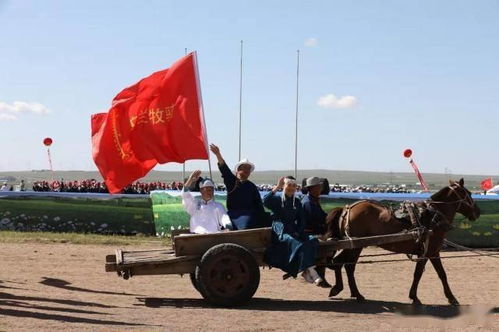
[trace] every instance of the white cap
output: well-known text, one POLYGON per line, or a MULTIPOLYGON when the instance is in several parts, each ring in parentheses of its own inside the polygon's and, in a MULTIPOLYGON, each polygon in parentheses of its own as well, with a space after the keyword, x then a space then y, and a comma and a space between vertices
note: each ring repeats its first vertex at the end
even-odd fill
POLYGON ((215 185, 214 183, 211 179, 207 178, 205 179, 204 179, 200 182, 199 186, 200 190, 202 188, 209 187, 213 187, 214 189, 215 185))
POLYGON ((255 168, 255 165, 246 158, 245 158, 236 163, 234 169, 236 173, 239 167, 240 166, 244 164, 250 165, 251 169, 250 173, 251 172, 253 172, 255 168))

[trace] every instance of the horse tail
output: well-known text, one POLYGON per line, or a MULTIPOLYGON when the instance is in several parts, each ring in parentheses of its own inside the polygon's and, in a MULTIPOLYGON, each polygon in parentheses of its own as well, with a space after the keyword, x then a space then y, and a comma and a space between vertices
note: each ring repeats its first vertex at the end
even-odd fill
POLYGON ((341 238, 339 221, 343 211, 343 207, 337 207, 330 211, 326 218, 326 233, 322 236, 323 240, 327 240, 329 238, 341 238))

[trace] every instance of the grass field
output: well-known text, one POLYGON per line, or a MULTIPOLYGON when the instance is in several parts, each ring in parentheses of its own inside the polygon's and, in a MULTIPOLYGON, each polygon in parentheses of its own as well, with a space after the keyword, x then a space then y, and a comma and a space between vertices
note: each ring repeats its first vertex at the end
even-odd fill
POLYGON ((29 232, 3 231, 0 234, 0 242, 5 243, 61 243, 103 245, 143 245, 156 244, 159 246, 170 246, 171 242, 169 238, 160 238, 152 236, 135 236, 113 235, 90 234, 68 233, 38 232, 29 232))
POLYGON ((36 196, 31 197, 5 197, 0 199, 0 230, 46 231, 129 234, 155 234, 151 205, 149 197, 139 198, 119 198, 103 200, 96 199, 49 197, 36 196))

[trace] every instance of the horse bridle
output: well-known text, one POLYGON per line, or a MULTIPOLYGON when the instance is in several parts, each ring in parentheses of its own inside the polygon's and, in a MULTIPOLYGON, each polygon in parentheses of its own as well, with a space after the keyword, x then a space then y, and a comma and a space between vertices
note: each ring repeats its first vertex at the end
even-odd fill
MULTIPOLYGON (((457 204, 456 211, 459 210, 460 206, 463 204, 474 210, 474 204, 471 197, 465 189, 464 191, 464 197, 459 194, 457 188, 464 188, 457 182, 452 185, 447 186, 458 198, 458 200, 449 202, 441 201, 434 201, 432 200, 428 201, 429 205, 434 204, 436 205, 441 204, 446 204, 450 205, 453 204, 457 204), (456 188, 454 187, 455 184, 456 188)), ((442 212, 435 208, 433 209, 436 213, 431 222, 435 222, 437 215, 441 217, 449 224, 451 223, 446 216, 442 212)))
POLYGON ((471 197, 468 193, 460 184, 456 183, 455 184, 458 188, 462 188, 465 196, 463 198, 456 189, 458 189, 451 186, 448 187, 456 194, 456 195, 459 199, 454 203, 459 203, 459 204, 456 209, 458 211, 461 205, 461 204, 465 204, 467 206, 472 209, 474 208, 474 204, 471 197))
MULTIPOLYGON (((435 204, 454 204, 458 203, 456 210, 458 210, 462 203, 469 207, 472 208, 474 207, 474 204, 470 195, 464 189, 464 197, 460 195, 458 191, 456 189, 458 188, 454 188, 453 185, 448 186, 448 187, 458 198, 458 200, 453 201, 449 202, 441 201, 436 201, 430 200, 430 203, 435 204)), ((454 184, 459 188, 464 188, 461 186, 457 183, 454 184)))

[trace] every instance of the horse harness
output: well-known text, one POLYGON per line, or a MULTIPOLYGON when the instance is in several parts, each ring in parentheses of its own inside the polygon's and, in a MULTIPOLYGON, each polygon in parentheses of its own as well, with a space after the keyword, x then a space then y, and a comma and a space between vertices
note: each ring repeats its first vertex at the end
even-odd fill
MULTIPOLYGON (((441 227, 448 230, 451 226, 451 222, 446 215, 436 207, 440 204, 457 204, 456 211, 464 204, 472 209, 474 205, 472 199, 466 190, 464 193, 464 197, 459 193, 457 189, 462 186, 456 182, 454 185, 449 185, 448 188, 457 196, 458 200, 449 202, 442 201, 426 200, 420 203, 416 203, 409 201, 404 201, 396 208, 391 208, 383 207, 389 209, 391 215, 397 220, 407 225, 407 218, 410 222, 408 229, 419 231, 415 243, 422 243, 422 253, 418 255, 417 260, 423 259, 427 257, 430 235, 430 231, 437 227, 441 227), (424 222, 424 219, 429 220, 429 222, 424 222)), ((371 200, 361 200, 345 206, 340 216, 339 222, 340 230, 342 225, 345 235, 348 240, 352 241, 350 234, 350 212, 353 207, 361 203, 367 202, 383 206, 379 203, 371 200)), ((407 254, 409 259, 415 261, 411 255, 407 254)))
MULTIPOLYGON (((417 230, 417 237, 415 243, 421 243, 422 247, 422 253, 418 254, 418 259, 425 258, 429 248, 430 230, 436 226, 440 226, 442 221, 446 224, 448 223, 448 219, 437 209, 431 205, 431 201, 425 201, 418 204, 410 201, 403 201, 396 209, 383 206, 384 208, 389 209, 390 213, 395 219, 404 224, 405 228, 409 230, 417 230), (429 223, 425 223, 421 220, 425 217, 425 212, 430 213, 431 219, 429 223), (443 219, 438 220, 440 215, 443 219), (407 221, 409 218, 410 224, 407 221)), ((361 200, 345 206, 340 216, 339 223, 343 226, 345 237, 352 242, 352 238, 350 235, 350 214, 352 208, 361 203, 369 202, 378 205, 382 205, 377 202, 370 200, 361 200)), ((411 255, 407 254, 409 259, 414 260, 411 255)))

